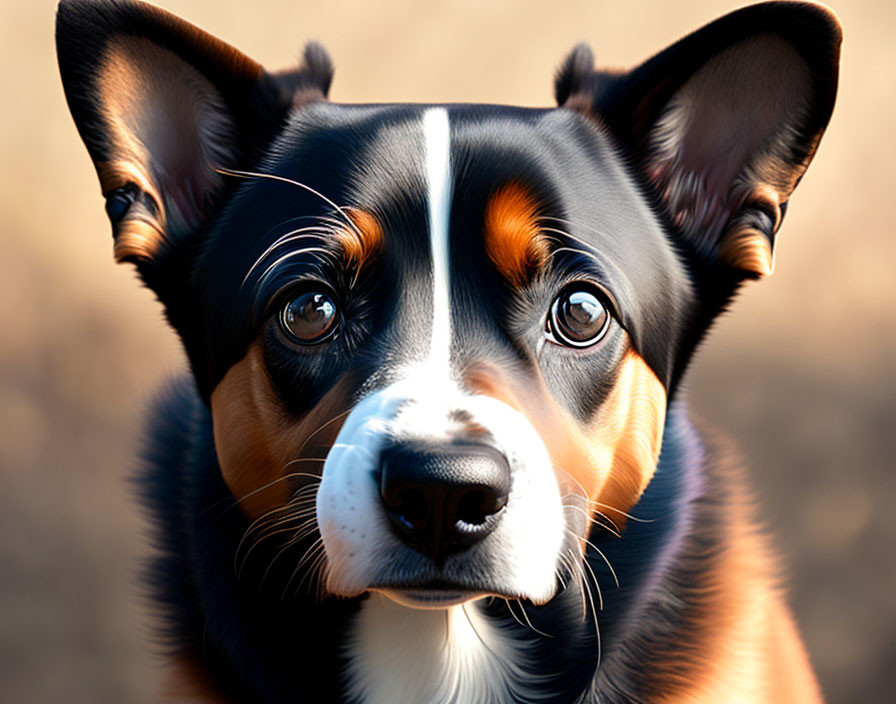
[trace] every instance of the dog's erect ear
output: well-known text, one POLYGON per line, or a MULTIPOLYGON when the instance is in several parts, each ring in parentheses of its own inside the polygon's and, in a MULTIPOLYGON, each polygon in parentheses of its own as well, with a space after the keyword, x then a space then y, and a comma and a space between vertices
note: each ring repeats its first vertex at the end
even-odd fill
POLYGON ((150 284, 170 254, 213 217, 222 192, 228 187, 218 169, 251 167, 282 126, 290 109, 297 104, 326 98, 332 75, 330 60, 322 48, 313 44, 306 47, 303 65, 295 71, 271 74, 237 50, 173 15, 146 4, 121 0, 62 0, 57 13, 56 36, 59 65, 68 103, 79 131, 96 166, 114 234, 116 260, 133 261, 150 284))
POLYGON ((693 33, 630 72, 619 74, 595 72, 590 49, 578 46, 561 67, 554 87, 559 105, 583 111, 603 121, 623 147, 633 154, 638 168, 691 251, 712 266, 721 265, 739 277, 759 277, 772 271, 774 239, 787 201, 811 160, 832 112, 837 86, 841 29, 835 16, 824 7, 801 3, 776 2, 748 7, 730 14, 693 33))

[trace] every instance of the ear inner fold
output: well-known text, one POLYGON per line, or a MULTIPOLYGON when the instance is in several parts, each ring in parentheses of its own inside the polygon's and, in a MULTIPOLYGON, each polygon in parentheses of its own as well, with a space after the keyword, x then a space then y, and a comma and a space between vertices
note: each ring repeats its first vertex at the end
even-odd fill
POLYGON ((799 129, 810 100, 809 92, 811 83, 808 66, 793 47, 779 37, 768 35, 741 41, 712 58, 684 84, 669 103, 651 134, 648 170, 673 222, 702 253, 714 253, 723 263, 756 276, 771 273, 773 238, 781 220, 780 204, 787 200, 807 165, 807 160, 790 163, 793 132, 799 129), (768 214, 759 227, 753 210, 768 214))
POLYGON ((203 207, 222 182, 214 168, 229 164, 234 156, 230 148, 234 127, 218 92, 199 72, 174 54, 147 39, 128 37, 114 40, 108 47, 99 72, 98 90, 101 112, 107 126, 108 151, 114 157, 98 166, 104 194, 130 183, 136 183, 153 205, 136 213, 128 213, 118 226, 115 255, 117 259, 150 258, 165 244, 166 233, 173 237, 194 228, 201 220, 203 207))

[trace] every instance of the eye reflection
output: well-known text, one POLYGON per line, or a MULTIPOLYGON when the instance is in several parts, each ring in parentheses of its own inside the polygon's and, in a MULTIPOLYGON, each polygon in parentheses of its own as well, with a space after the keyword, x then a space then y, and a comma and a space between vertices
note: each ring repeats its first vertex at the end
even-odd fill
POLYGON ((599 341, 605 334, 609 327, 610 317, 608 309, 601 299, 593 290, 586 288, 575 288, 566 290, 558 296, 552 304, 546 333, 553 342, 572 347, 588 347, 599 341))
POLYGON ((337 329, 338 309, 334 301, 328 294, 317 291, 310 291, 301 294, 288 302, 282 310, 280 321, 281 328, 293 339, 302 344, 317 344, 331 337, 337 329))

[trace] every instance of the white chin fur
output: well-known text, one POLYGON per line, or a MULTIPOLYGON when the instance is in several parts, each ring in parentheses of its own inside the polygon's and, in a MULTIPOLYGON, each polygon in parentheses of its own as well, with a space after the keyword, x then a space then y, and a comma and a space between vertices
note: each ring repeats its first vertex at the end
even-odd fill
POLYGON ((538 696, 531 686, 534 668, 531 662, 529 642, 511 637, 482 616, 473 603, 440 610, 422 610, 405 608, 377 594, 373 594, 364 604, 352 631, 348 651, 349 698, 353 701, 368 704, 503 704, 508 701, 528 701, 549 700, 547 696, 538 696))

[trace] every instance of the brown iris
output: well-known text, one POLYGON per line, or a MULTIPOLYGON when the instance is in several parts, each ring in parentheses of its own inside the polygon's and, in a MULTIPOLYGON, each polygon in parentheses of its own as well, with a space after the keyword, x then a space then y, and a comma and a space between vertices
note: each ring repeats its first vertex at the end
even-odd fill
POLYGON ((338 309, 334 301, 328 294, 317 291, 309 291, 301 294, 289 301, 282 310, 280 322, 282 328, 291 338, 302 344, 316 344, 322 342, 332 336, 337 329, 338 309))
POLYGON ((606 306, 596 292, 588 288, 572 288, 564 291, 557 297, 551 307, 547 333, 552 341, 571 347, 587 347, 593 345, 603 337, 609 327, 610 315, 606 306))

